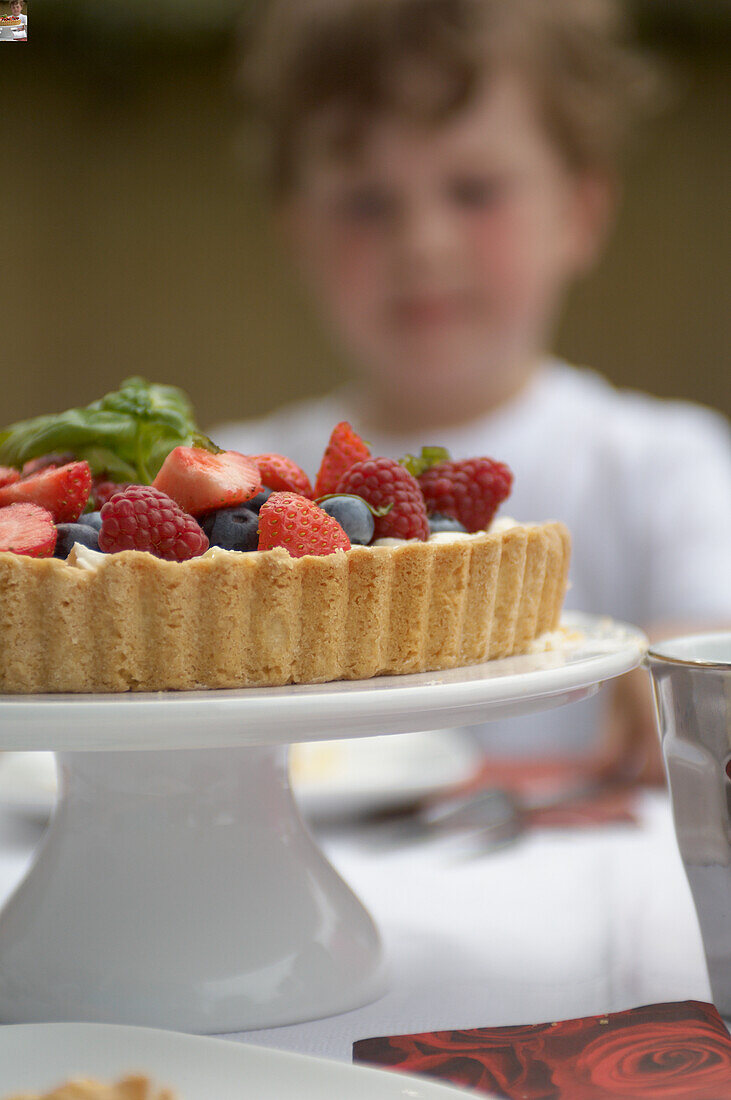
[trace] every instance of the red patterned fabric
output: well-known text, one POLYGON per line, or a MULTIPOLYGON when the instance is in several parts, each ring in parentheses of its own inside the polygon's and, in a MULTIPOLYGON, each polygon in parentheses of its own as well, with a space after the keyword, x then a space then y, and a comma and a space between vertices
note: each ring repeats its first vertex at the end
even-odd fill
MULTIPOLYGON (((483 790, 497 788, 507 791, 518 799, 550 799, 554 795, 580 787, 582 783, 595 783, 598 779, 595 760, 585 757, 569 757, 557 759, 519 759, 500 757, 486 757, 474 776, 449 790, 449 797, 473 794, 483 790)), ((525 826, 530 830, 550 828, 591 828, 615 824, 638 825, 636 806, 638 791, 637 785, 613 783, 601 786, 584 797, 568 798, 556 807, 529 811, 525 818, 525 826)))
POLYGON ((690 1001, 649 1006, 597 1017, 544 1024, 366 1039, 354 1044, 354 1060, 416 1074, 423 1074, 457 1085, 516 1100, 731 1100, 731 1038, 713 1005, 690 1001))

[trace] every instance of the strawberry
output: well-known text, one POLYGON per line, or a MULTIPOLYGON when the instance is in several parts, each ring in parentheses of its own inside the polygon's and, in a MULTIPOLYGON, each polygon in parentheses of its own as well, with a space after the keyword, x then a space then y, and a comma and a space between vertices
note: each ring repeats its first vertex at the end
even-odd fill
POLYGON ((223 451, 216 453, 198 447, 180 446, 169 452, 153 483, 154 487, 169 496, 185 511, 193 515, 197 515, 243 503, 258 494, 262 486, 261 477, 254 461, 235 451, 223 451))
POLYGON ((262 506, 259 515, 259 550, 267 550, 279 546, 284 547, 293 558, 308 555, 327 555, 339 550, 349 550, 351 545, 347 535, 339 523, 305 496, 287 492, 274 492, 262 506))
POLYGON ((22 468, 22 476, 26 477, 50 467, 56 467, 69 464, 76 461, 76 455, 71 452, 66 452, 62 453, 49 453, 25 462, 22 468))
POLYGON ((74 462, 59 467, 49 466, 14 483, 0 488, 0 507, 15 503, 30 502, 48 510, 52 515, 56 523, 75 522, 83 511, 89 498, 92 482, 90 467, 87 462, 74 462))
POLYGON ((341 477, 336 493, 353 494, 364 499, 375 509, 389 508, 385 514, 375 516, 375 538, 391 537, 426 540, 429 534, 429 526, 424 499, 418 483, 412 474, 395 460, 383 456, 356 463, 341 477))
POLYGON ((33 557, 51 557, 55 548, 57 535, 52 515, 48 510, 33 503, 15 503, 0 508, 0 550, 33 557))
POLYGON ((0 488, 12 484, 20 479, 21 475, 19 471, 13 467, 8 467, 0 466, 0 488))
POLYGON ((507 466, 486 457, 480 457, 465 460, 441 462, 427 469, 418 479, 429 512, 450 516, 459 521, 469 533, 487 529, 498 507, 509 496, 514 476, 507 466))
POLYGON ((315 499, 335 493, 342 477, 351 466, 370 457, 370 451, 367 445, 353 429, 349 423, 344 421, 340 423, 334 428, 324 454, 316 480, 314 494, 315 499))
POLYGON ((251 455, 251 459, 257 466, 261 476, 263 486, 276 491, 288 491, 307 497, 312 497, 313 491, 307 474, 289 458, 276 454, 251 455))

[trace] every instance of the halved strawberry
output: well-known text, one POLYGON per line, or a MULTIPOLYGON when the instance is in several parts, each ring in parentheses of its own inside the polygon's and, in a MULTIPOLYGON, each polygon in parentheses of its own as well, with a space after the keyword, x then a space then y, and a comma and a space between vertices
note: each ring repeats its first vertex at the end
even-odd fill
POLYGON ((90 467, 87 462, 75 462, 59 467, 49 466, 37 473, 0 488, 0 507, 23 502, 30 502, 48 510, 56 523, 75 522, 83 511, 89 498, 92 482, 90 467))
POLYGON ((291 556, 298 558, 307 555, 327 555, 339 550, 349 550, 351 545, 349 538, 339 523, 311 500, 297 494, 286 492, 274 492, 262 506, 259 515, 259 550, 265 550, 280 546, 285 548, 291 556))
POLYGON ((16 503, 0 508, 0 550, 33 557, 51 557, 55 548, 57 533, 51 513, 46 509, 31 503, 16 503))
POLYGON ((197 515, 242 503, 257 495, 262 487, 261 476, 254 461, 234 451, 223 451, 216 453, 197 447, 179 446, 169 453, 153 483, 153 487, 167 494, 185 511, 193 515, 197 515))
POLYGON ((0 488, 6 485, 12 484, 20 479, 21 475, 19 471, 13 467, 8 467, 0 466, 0 488))
POLYGON ((357 462, 363 461, 370 457, 370 451, 367 445, 354 430, 348 422, 340 422, 333 430, 324 454, 316 480, 313 496, 317 499, 325 495, 335 493, 339 482, 348 469, 357 462))
POLYGON ((251 460, 256 464, 261 475, 263 486, 276 491, 288 491, 307 497, 312 497, 312 486, 306 473, 290 459, 282 455, 269 453, 251 456, 251 460))

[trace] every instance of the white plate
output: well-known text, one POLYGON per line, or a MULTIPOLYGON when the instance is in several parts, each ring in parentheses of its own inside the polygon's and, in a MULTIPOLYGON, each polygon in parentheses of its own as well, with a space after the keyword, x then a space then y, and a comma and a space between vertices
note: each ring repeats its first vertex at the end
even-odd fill
POLYGON ((476 742, 464 732, 451 729, 347 740, 294 744, 290 754, 291 783, 301 809, 310 817, 321 820, 366 812, 401 804, 469 779, 478 767, 483 754, 476 742))
POLYGON ((226 1040, 201 1037, 160 1030, 92 1024, 37 1024, 0 1027, 0 1097, 24 1091, 47 1091, 74 1076, 87 1076, 109 1081, 133 1072, 146 1073, 158 1083, 178 1090, 176 1100, 384 1100, 443 1100, 475 1094, 430 1082, 426 1079, 282 1052, 226 1040))

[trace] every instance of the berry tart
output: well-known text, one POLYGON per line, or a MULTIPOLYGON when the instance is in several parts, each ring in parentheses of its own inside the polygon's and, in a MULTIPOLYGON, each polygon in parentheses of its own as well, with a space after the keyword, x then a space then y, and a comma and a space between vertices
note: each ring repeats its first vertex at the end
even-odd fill
POLYGON ((187 398, 178 389, 134 379, 88 407, 14 424, 0 435, 0 693, 157 691, 311 683, 443 669, 526 652, 539 637, 557 629, 567 582, 571 538, 560 522, 521 524, 494 515, 511 490, 512 476, 507 466, 486 457, 454 461, 439 447, 400 460, 374 455, 347 422, 335 426, 314 481, 287 457, 277 454, 246 455, 220 450, 197 430, 187 398))

